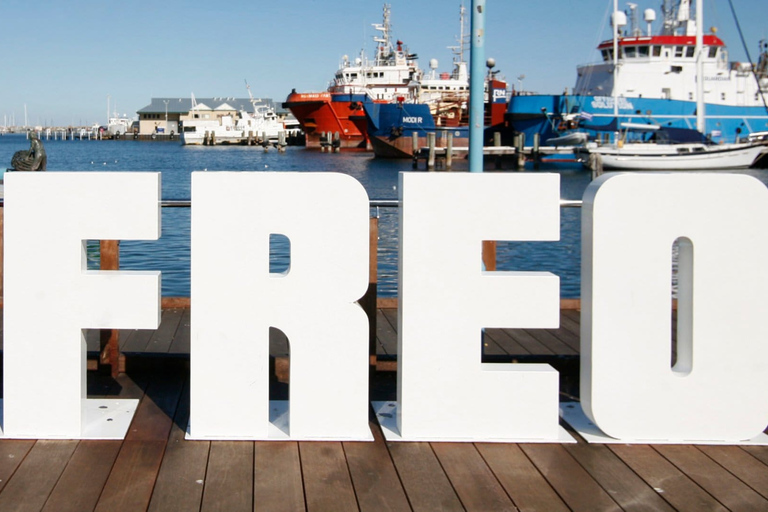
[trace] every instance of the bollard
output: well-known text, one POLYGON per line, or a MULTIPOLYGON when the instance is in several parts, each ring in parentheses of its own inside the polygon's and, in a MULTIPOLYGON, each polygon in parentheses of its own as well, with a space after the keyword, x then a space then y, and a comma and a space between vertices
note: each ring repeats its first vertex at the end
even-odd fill
POLYGON ((428 153, 427 170, 434 170, 435 164, 435 142, 436 136, 434 132, 432 132, 427 134, 428 148, 428 153))

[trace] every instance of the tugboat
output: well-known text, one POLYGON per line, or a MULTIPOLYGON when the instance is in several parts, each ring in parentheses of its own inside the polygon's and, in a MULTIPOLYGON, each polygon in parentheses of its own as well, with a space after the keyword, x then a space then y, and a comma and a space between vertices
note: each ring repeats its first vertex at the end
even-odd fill
POLYGON ((283 108, 289 109, 299 122, 306 136, 306 145, 310 148, 318 148, 330 142, 335 134, 339 134, 338 144, 343 148, 368 148, 369 140, 367 136, 363 106, 375 102, 388 102, 397 97, 408 94, 408 84, 421 76, 417 61, 418 55, 409 53, 400 40, 392 44, 390 20, 391 7, 384 3, 382 23, 373 25, 378 34, 372 39, 377 43, 374 61, 369 61, 363 52, 352 62, 348 56, 344 56, 341 64, 326 92, 297 93, 294 88, 283 104, 283 108))
MULTIPOLYGON (((430 73, 425 78, 412 80, 409 84, 407 95, 399 96, 388 103, 370 103, 364 105, 367 122, 367 131, 376 157, 395 158, 413 158, 414 134, 417 147, 426 147, 428 133, 435 133, 435 147, 446 147, 450 135, 456 152, 461 152, 459 148, 468 146, 469 128, 469 75, 464 53, 468 44, 465 28, 465 9, 462 5, 460 13, 460 33, 457 46, 449 47, 454 53, 452 73, 437 73, 438 63, 434 58, 430 62, 430 73)), ((507 104, 507 83, 497 78, 494 59, 489 59, 487 63, 489 70, 485 85, 486 120, 485 127, 497 127, 503 123, 507 104)))

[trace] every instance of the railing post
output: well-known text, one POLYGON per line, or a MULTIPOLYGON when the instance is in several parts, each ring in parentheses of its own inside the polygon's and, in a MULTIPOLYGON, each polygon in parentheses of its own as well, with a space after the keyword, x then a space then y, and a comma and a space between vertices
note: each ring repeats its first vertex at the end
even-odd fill
MULTIPOLYGON (((125 371, 125 356, 119 352, 119 330, 115 329, 100 329, 100 365, 109 365, 111 369, 111 376, 115 379, 120 373, 125 371)), ((119 242, 116 240, 100 240, 100 269, 104 271, 111 270, 119 270, 119 242)))

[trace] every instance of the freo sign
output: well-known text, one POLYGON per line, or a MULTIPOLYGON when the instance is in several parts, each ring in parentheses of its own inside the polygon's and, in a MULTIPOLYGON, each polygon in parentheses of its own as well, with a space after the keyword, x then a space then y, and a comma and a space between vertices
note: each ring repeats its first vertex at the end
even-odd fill
MULTIPOLYGON (((583 207, 581 398, 584 415, 607 435, 623 442, 742 442, 760 435, 768 420, 768 307, 762 299, 768 284, 768 188, 745 175, 689 174, 628 174, 603 176, 588 187, 583 207), (672 366, 670 302, 671 248, 676 240, 680 248, 677 359, 672 366)), ((355 301, 365 293, 368 274, 368 197, 359 183, 346 175, 321 173, 192 173, 192 250, 191 413, 189 438, 203 439, 369 440, 367 319, 355 301), (291 343, 290 403, 270 403, 268 395, 268 331, 273 325, 286 333, 291 343), (269 273, 269 235, 284 234, 291 242, 291 269, 281 274, 269 273)), ((480 332, 487 327, 551 328, 558 326, 559 278, 549 273, 482 271, 482 240, 557 240, 559 236, 559 175, 550 174, 439 174, 405 173, 401 175, 398 401, 376 405, 387 438, 405 440, 564 441, 558 422, 558 373, 547 364, 481 364, 480 332)), ((155 328, 159 324, 160 273, 86 271, 83 241, 91 239, 157 239, 160 234, 160 176, 156 173, 8 173, 5 178, 5 252, 3 436, 37 438, 120 438, 126 433, 136 402, 86 399, 83 328, 155 328)))

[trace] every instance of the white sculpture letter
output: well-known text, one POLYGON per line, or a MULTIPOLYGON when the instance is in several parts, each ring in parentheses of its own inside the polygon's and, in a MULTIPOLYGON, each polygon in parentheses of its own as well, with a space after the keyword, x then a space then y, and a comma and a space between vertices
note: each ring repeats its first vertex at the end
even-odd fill
POLYGON ((58 172, 30 173, 14 172, 5 174, 4 366, 3 434, 8 437, 27 438, 124 438, 138 400, 86 400, 86 347, 82 328, 157 328, 160 320, 160 272, 87 271, 85 240, 156 239, 160 237, 160 173, 84 173, 58 172))
POLYGON ((194 315, 191 328, 191 396, 190 439, 373 439, 368 425, 368 320, 363 310, 355 303, 367 290, 369 249, 368 230, 369 205, 365 191, 358 181, 343 174, 315 173, 194 173, 192 179, 192 265, 191 292, 194 315), (269 403, 269 330, 270 326, 283 330, 290 342, 290 412, 285 411, 285 404, 269 403), (271 234, 282 234, 290 240, 290 267, 286 273, 269 274, 269 243, 271 234))
POLYGON ((607 435, 624 442, 740 442, 760 434, 768 422, 768 313, 764 296, 768 283, 768 189, 756 179, 745 175, 683 174, 627 174, 604 176, 592 183, 585 193, 583 213, 581 399, 585 414, 607 435), (680 240, 677 345, 677 363, 672 363, 671 287, 672 249, 674 241, 680 240))
POLYGON ((375 405, 389 439, 414 440, 558 440, 558 373, 547 364, 485 364, 481 362, 482 329, 488 327, 555 328, 559 322, 559 278, 546 272, 484 272, 482 266, 482 240, 538 241, 559 239, 559 176, 552 174, 442 174, 402 173, 401 181, 398 402, 375 405))

